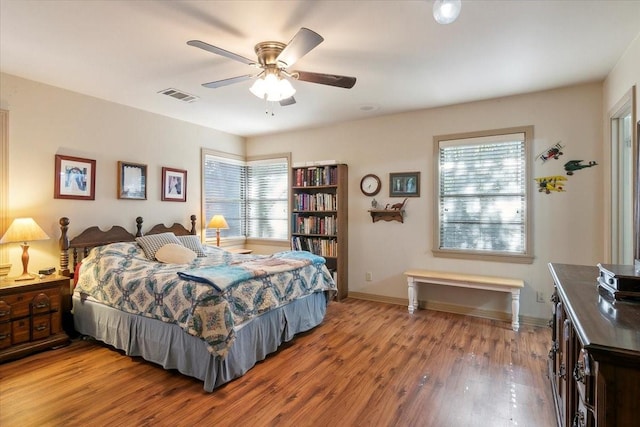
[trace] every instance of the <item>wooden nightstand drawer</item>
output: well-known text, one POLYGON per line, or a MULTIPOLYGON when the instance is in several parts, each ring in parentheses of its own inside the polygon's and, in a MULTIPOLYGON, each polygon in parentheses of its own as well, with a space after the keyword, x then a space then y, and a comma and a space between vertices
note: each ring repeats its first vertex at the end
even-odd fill
POLYGON ((32 317, 31 330, 31 340, 35 340, 42 339, 48 337, 51 333, 51 317, 48 313, 44 315, 38 315, 32 317))
POLYGON ((11 346, 11 327, 12 327, 11 323, 0 323, 0 349, 7 348, 11 346))
POLYGON ((11 306, 4 301, 0 299, 0 323, 5 322, 9 322, 11 319, 11 306))
POLYGON ((46 289, 41 291, 27 292, 21 294, 9 295, 3 298, 3 301, 11 307, 11 318, 13 319, 30 316, 32 309, 36 313, 60 308, 60 297, 58 289, 46 289), (43 302, 44 298, 48 300, 46 303, 43 302))
POLYGON ((16 320, 11 323, 12 335, 12 344, 18 344, 30 341, 30 318, 24 318, 22 319, 16 320))
POLYGON ((34 315, 48 313, 51 311, 51 305, 50 298, 44 293, 39 293, 32 299, 30 304, 31 310, 31 314, 34 315))

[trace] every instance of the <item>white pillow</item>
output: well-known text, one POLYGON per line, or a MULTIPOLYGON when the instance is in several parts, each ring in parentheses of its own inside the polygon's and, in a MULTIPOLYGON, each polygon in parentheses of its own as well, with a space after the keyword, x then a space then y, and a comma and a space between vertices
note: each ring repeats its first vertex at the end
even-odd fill
POLYGON ((170 264, 190 264, 198 255, 193 251, 180 244, 171 243, 161 247, 161 248, 156 251, 155 258, 160 262, 170 264))
POLYGON ((165 232, 167 233, 162 233, 144 236, 135 238, 139 246, 141 246, 147 258, 152 261, 156 261, 156 252, 163 246, 171 243, 180 244, 180 242, 177 238, 174 233, 170 232, 165 232))

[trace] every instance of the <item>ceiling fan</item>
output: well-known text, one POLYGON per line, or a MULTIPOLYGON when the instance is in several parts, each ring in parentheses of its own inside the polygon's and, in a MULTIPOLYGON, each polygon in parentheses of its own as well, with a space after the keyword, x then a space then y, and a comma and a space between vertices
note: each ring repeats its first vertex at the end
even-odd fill
POLYGON ((289 71, 288 68, 317 46, 324 40, 322 36, 306 28, 301 28, 288 44, 272 41, 260 42, 254 47, 258 62, 198 40, 190 40, 187 44, 243 63, 261 69, 257 75, 250 74, 219 80, 202 84, 208 88, 218 88, 256 78, 256 80, 250 90, 256 96, 267 101, 279 102, 281 106, 291 105, 296 102, 293 96, 296 91, 286 78, 349 89, 355 85, 356 81, 355 77, 309 72, 297 70, 289 71))

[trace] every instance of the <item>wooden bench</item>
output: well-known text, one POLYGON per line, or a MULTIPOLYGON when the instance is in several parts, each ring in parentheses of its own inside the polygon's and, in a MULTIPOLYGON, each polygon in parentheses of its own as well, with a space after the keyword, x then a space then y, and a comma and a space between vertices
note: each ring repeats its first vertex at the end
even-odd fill
POLYGON ((413 313, 418 306, 418 302, 416 288, 416 283, 426 283, 469 288, 511 293, 512 297, 512 329, 517 332, 519 328, 519 303, 520 291, 524 286, 524 281, 519 279, 512 279, 496 277, 434 271, 418 269, 412 269, 404 272, 408 283, 408 297, 409 301, 408 308, 409 313, 413 313))

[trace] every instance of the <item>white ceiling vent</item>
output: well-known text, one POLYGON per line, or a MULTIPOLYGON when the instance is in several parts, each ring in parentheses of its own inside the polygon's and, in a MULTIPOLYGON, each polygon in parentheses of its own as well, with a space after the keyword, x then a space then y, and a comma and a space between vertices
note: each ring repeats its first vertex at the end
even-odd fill
POLYGON ((198 96, 192 95, 173 88, 169 88, 164 90, 158 92, 158 93, 170 96, 181 101, 189 103, 197 101, 199 98, 198 96))

